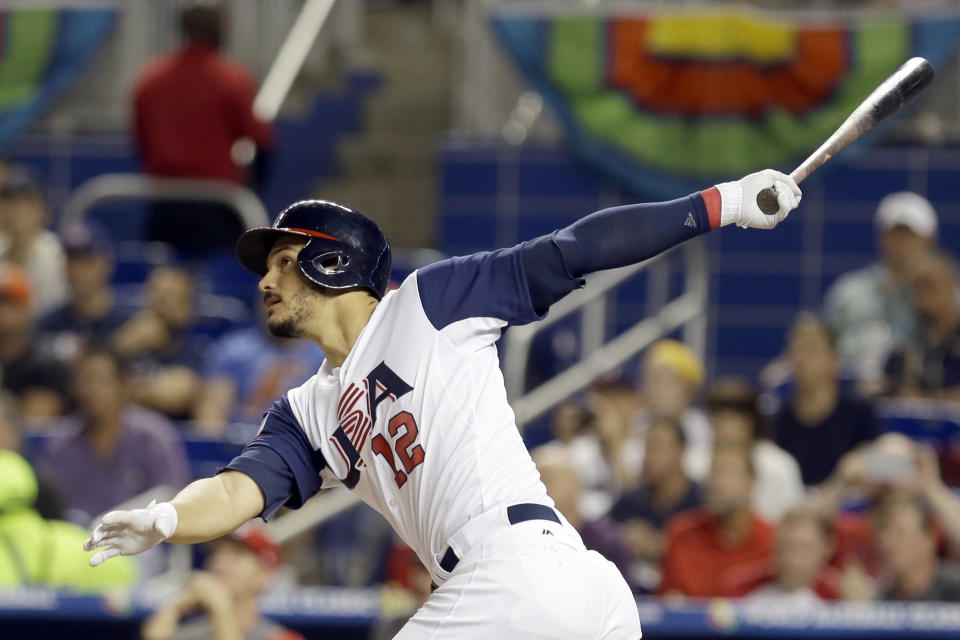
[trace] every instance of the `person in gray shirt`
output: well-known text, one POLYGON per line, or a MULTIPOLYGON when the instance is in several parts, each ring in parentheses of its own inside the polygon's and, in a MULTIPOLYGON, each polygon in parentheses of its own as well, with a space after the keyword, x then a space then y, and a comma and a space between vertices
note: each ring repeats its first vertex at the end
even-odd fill
POLYGON ((883 366, 888 353, 912 340, 917 332, 917 320, 911 304, 909 289, 909 262, 914 256, 935 246, 938 228, 937 216, 932 206, 924 197, 912 192, 901 192, 887 195, 878 205, 875 220, 880 260, 863 268, 841 275, 825 293, 823 314, 831 330, 837 336, 837 345, 843 364, 872 391, 871 385, 882 379, 883 366))

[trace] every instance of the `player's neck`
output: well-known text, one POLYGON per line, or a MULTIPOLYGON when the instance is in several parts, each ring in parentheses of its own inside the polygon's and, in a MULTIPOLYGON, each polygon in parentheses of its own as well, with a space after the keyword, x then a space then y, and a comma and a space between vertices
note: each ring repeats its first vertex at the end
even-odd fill
POLYGON ((342 365, 373 313, 379 301, 364 291, 351 291, 332 298, 312 320, 305 336, 318 344, 331 364, 336 368, 342 365))

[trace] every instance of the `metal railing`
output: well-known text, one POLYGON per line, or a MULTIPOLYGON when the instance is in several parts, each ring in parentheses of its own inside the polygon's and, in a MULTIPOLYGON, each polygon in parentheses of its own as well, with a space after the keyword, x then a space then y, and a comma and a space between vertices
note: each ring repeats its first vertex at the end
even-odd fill
POLYGON ((672 251, 639 264, 589 276, 587 287, 572 294, 551 308, 550 315, 542 321, 524 326, 511 328, 506 337, 504 365, 504 377, 518 427, 522 429, 526 424, 573 394, 586 388, 605 373, 624 363, 658 339, 682 327, 684 340, 702 359, 705 351, 708 280, 705 251, 701 240, 693 240, 672 251), (568 316, 578 312, 582 314, 580 329, 580 358, 577 363, 531 390, 526 390, 526 372, 532 343, 537 335, 568 316), (651 270, 646 303, 648 316, 628 330, 604 343, 608 313, 606 297, 625 281, 644 270, 651 270), (669 300, 669 256, 678 251, 683 253, 684 279, 683 293, 669 300))
POLYGON ((272 121, 278 113, 319 34, 327 20, 336 0, 307 0, 303 6, 287 37, 272 64, 255 99, 253 106, 254 114, 263 121, 272 121))
POLYGON ((245 187, 225 182, 210 180, 157 178, 139 174, 104 174, 87 181, 78 187, 64 203, 61 218, 62 226, 82 221, 92 207, 113 201, 124 200, 179 201, 206 202, 222 204, 234 209, 246 229, 262 226, 269 226, 270 220, 262 203, 255 193, 245 187))

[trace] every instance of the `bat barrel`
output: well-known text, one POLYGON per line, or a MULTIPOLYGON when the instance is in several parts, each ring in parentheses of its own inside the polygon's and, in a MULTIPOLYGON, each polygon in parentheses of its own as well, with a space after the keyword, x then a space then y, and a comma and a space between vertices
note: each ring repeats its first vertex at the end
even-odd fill
MULTIPOLYGON (((923 58, 915 57, 908 60, 870 94, 831 136, 790 175, 799 183, 839 151, 871 130, 880 122, 895 113, 907 102, 931 83, 934 75, 934 70, 930 62, 923 58)), ((757 194, 757 206, 768 215, 776 214, 779 209, 776 199, 776 192, 771 188, 767 188, 757 194)))

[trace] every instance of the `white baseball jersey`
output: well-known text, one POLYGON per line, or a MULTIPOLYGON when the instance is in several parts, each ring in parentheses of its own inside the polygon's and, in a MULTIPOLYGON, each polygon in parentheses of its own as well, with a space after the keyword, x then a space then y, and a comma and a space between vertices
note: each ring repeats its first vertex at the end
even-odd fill
MULTIPOLYGON (((452 576, 439 565, 453 538, 480 517, 519 504, 553 505, 515 425, 514 415, 508 404, 495 344, 505 326, 536 320, 520 256, 520 247, 441 261, 416 272, 381 300, 341 367, 325 362, 315 376, 291 391, 268 412, 258 435, 229 467, 249 473, 265 492, 267 518, 283 504, 296 507, 322 488, 343 484, 380 512, 415 551, 438 585, 452 576)), ((579 536, 569 524, 542 521, 551 527, 549 534, 584 552, 579 536)), ((613 569, 624 589, 635 620, 636 611, 625 585, 613 569)), ((570 575, 579 585, 591 584, 581 576, 570 575)), ((437 612, 436 618, 449 619, 449 613, 437 612)), ((542 525, 535 533, 549 533, 542 525)))
POLYGON ((537 320, 524 282, 518 277, 519 251, 503 251, 443 261, 411 274, 398 289, 385 294, 341 367, 324 362, 317 374, 277 403, 266 416, 260 435, 253 443, 274 447, 287 463, 310 462, 305 469, 294 469, 295 476, 313 474, 318 480, 301 484, 293 506, 297 506, 321 488, 344 484, 384 516, 429 569, 437 563, 451 535, 472 518, 494 507, 526 502, 554 506, 523 443, 507 400, 495 344, 505 326, 537 320), (289 437, 289 426, 301 431, 307 442, 289 437), (296 444, 309 444, 309 452, 289 453, 296 444))

